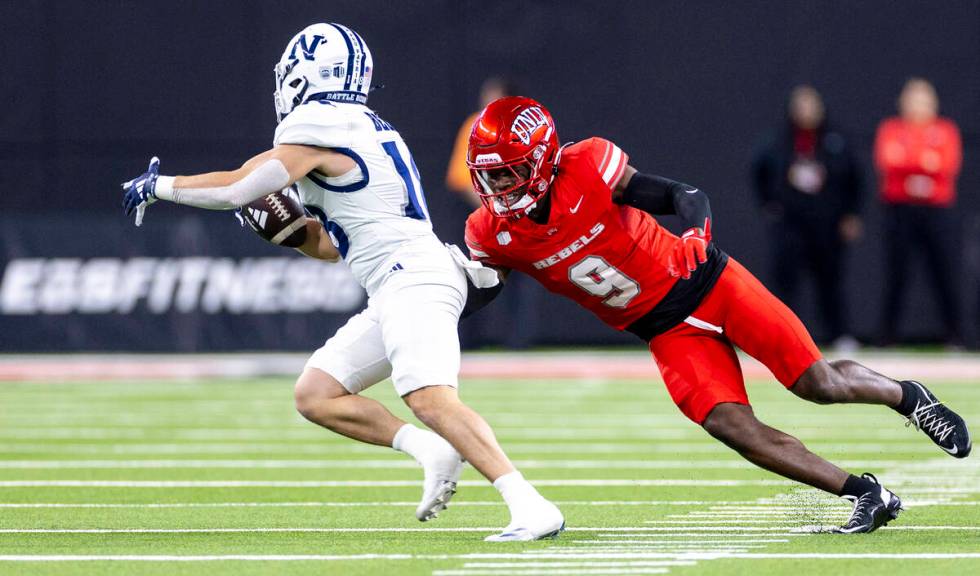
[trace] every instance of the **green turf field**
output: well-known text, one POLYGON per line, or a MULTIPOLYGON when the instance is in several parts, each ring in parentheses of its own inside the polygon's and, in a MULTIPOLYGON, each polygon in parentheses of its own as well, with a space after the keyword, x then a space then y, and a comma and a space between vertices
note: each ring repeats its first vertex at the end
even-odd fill
MULTIPOLYGON (((869 470, 904 499, 908 509, 892 525, 872 535, 844 536, 808 533, 809 526, 838 524, 850 512, 845 503, 799 487, 750 466, 679 415, 658 381, 546 380, 463 381, 462 397, 488 418, 507 452, 539 490, 561 506, 570 528, 557 541, 492 545, 481 540, 507 522, 508 516, 495 491, 469 467, 452 506, 436 520, 422 525, 413 517, 422 473, 405 455, 349 441, 306 422, 293 411, 290 379, 78 384, 0 384, 0 574, 235 574, 433 574, 441 576, 588 574, 862 574, 980 574, 980 460, 952 460, 888 409, 852 406, 821 407, 801 402, 773 382, 752 382, 750 392, 761 418, 802 438, 811 448, 857 473, 869 470)), ((980 428, 980 384, 963 381, 928 382, 938 395, 980 428)), ((387 382, 368 392, 407 416, 387 382)))

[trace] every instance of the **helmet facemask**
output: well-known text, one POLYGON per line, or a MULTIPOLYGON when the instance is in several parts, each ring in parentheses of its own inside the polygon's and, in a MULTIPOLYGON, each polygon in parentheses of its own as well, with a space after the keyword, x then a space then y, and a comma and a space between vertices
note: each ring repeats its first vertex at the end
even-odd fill
POLYGON ((545 158, 547 146, 542 144, 536 147, 526 156, 510 162, 480 162, 478 158, 476 163, 471 164, 471 177, 474 188, 489 211, 496 216, 518 219, 534 208, 547 191, 552 175, 541 174, 545 158))
POLYGON ((555 176, 556 164, 560 147, 554 123, 547 109, 533 99, 517 96, 509 96, 490 102, 474 123, 470 134, 467 155, 467 163, 475 191, 491 214, 496 217, 514 219, 522 218, 535 208, 548 191, 555 176))
POLYGON ((310 84, 307 78, 296 75, 290 80, 290 76, 299 61, 291 61, 286 63, 279 62, 274 68, 277 89, 274 93, 274 97, 278 121, 282 121, 295 107, 302 103, 310 84))

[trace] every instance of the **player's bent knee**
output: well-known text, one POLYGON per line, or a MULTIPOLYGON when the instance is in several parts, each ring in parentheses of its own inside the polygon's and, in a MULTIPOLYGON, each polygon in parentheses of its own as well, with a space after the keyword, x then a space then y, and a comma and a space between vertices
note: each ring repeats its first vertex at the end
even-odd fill
POLYGON ((800 398, 819 404, 830 404, 841 402, 847 389, 846 378, 836 362, 832 364, 822 360, 809 368, 797 381, 791 388, 792 392, 800 398))
POLYGON ((722 403, 714 407, 702 424, 703 428, 712 436, 736 448, 759 435, 755 432, 764 425, 755 416, 750 406, 733 403, 722 403))
POLYGON ((309 420, 314 421, 329 411, 329 405, 331 401, 349 394, 339 381, 323 371, 313 368, 307 368, 298 378, 294 388, 294 400, 297 411, 309 420))
POLYGON ((420 421, 430 427, 441 417, 452 411, 452 407, 459 403, 457 391, 453 386, 435 385, 419 388, 402 397, 406 404, 420 421))
POLYGON ((826 385, 821 381, 806 381, 800 380, 791 389, 794 394, 805 400, 819 404, 828 404, 832 402, 832 396, 826 385))

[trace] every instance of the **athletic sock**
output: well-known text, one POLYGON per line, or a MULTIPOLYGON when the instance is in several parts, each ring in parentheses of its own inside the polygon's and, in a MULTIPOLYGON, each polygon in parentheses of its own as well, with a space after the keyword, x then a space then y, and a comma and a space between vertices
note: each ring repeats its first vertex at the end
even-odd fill
POLYGON ((405 423, 396 433, 392 442, 392 448, 410 455, 418 461, 425 450, 429 439, 426 431, 422 430, 410 423, 405 423))
POLYGON ((521 510, 528 498, 542 498, 535 488, 528 482, 524 478, 520 471, 516 470, 512 472, 499 477, 493 482, 493 486, 498 490, 511 512, 512 516, 517 512, 521 510))
POLYGON ((920 398, 920 392, 919 388, 909 381, 901 381, 897 383, 901 386, 903 394, 901 402, 894 408, 897 412, 906 417, 910 416, 915 409, 920 398))
POLYGON ((869 479, 852 475, 849 475, 845 482, 840 494, 837 496, 858 498, 865 493, 873 491, 877 488, 877 484, 869 479))

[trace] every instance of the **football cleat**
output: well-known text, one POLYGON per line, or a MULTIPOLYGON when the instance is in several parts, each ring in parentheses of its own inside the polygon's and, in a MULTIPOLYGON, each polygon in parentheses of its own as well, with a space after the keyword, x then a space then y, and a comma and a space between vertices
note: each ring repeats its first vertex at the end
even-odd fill
POLYGON ((543 533, 537 532, 531 529, 523 527, 507 527, 499 534, 489 536, 485 538, 485 542, 500 542, 529 541, 549 539, 556 539, 565 529, 565 524, 563 521, 560 526, 550 531, 543 533))
POLYGON ((565 530, 565 522, 562 514, 556 506, 543 498, 540 510, 528 514, 523 518, 514 520, 499 534, 489 536, 485 538, 485 542, 499 542, 530 541, 557 538, 559 534, 565 530))
POLYGON ((862 533, 870 533, 882 526, 887 525, 889 521, 896 519, 899 513, 903 509, 900 498, 883 487, 871 473, 866 473, 861 476, 876 483, 876 488, 863 494, 859 498, 844 497, 854 502, 854 508, 848 521, 832 532, 843 534, 862 533))
POLYGON ((416 518, 420 521, 424 522, 437 517, 438 513, 446 509, 450 500, 456 492, 457 484, 462 471, 464 462, 460 455, 447 441, 433 433, 427 432, 431 439, 428 449, 420 456, 418 461, 422 464, 424 472, 423 496, 416 510, 416 518))
POLYGON ((958 458, 966 458, 972 450, 972 444, 968 428, 964 420, 957 414, 942 403, 924 386, 920 383, 915 381, 908 381, 918 393, 915 409, 908 416, 906 426, 912 426, 926 435, 936 444, 951 456, 958 458))
POLYGON ((416 516, 418 520, 424 522, 438 517, 439 512, 445 510, 448 506, 449 501, 456 492, 456 481, 441 480, 427 487, 420 503, 416 510, 416 516))

